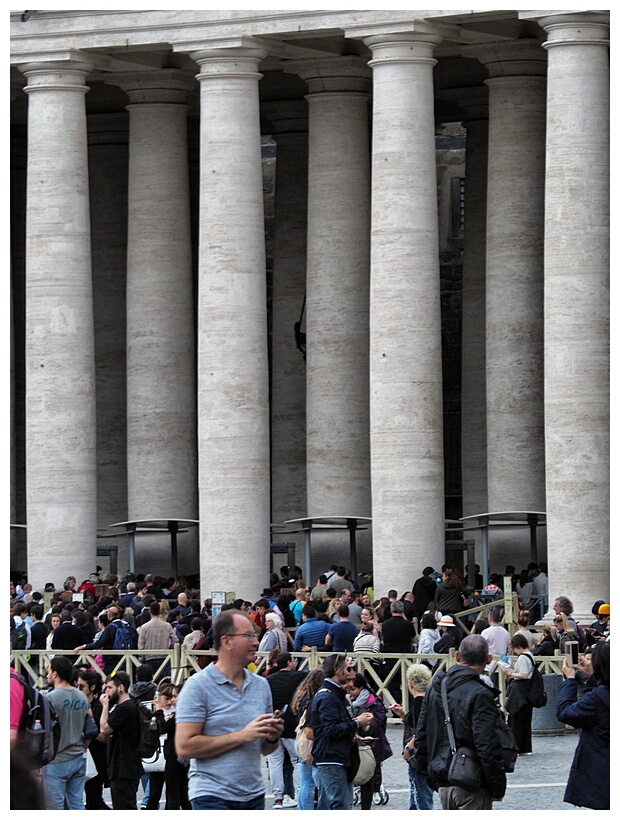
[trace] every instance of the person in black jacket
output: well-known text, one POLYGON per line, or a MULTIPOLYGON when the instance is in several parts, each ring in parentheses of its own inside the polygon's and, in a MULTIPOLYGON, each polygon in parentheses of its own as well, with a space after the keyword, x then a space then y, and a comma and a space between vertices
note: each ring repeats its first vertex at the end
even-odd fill
POLYGON ((413 586, 412 591, 414 598, 413 604, 414 608, 414 615, 420 621, 427 610, 430 602, 434 599, 437 585, 433 577, 434 570, 431 566, 427 566, 423 570, 422 576, 416 580, 413 586))
POLYGON ((354 720, 344 687, 356 671, 348 664, 346 656, 333 654, 327 657, 323 664, 325 679, 323 685, 315 695, 309 708, 307 720, 314 733, 312 752, 318 780, 318 810, 350 810, 352 801, 352 787, 349 781, 349 771, 352 760, 351 755, 353 740, 359 729, 363 730, 372 723, 373 716, 371 712, 363 712, 354 720))
POLYGON ((432 787, 439 792, 442 809, 491 810, 493 802, 502 800, 506 789, 506 778, 498 729, 502 717, 495 702, 493 690, 480 679, 485 667, 491 660, 487 641, 479 635, 470 635, 462 641, 456 653, 457 664, 446 672, 440 671, 435 675, 425 697, 416 730, 413 754, 416 770, 427 777, 432 787), (457 747, 466 746, 475 749, 482 769, 481 787, 472 793, 449 783, 448 774, 451 758, 451 752, 441 695, 441 682, 446 677, 448 706, 457 747))
POLYGON ((585 694, 578 700, 576 672, 565 657, 562 671, 566 679, 562 684, 559 693, 557 707, 557 717, 559 721, 579 729, 579 740, 572 764, 563 801, 576 806, 600 810, 610 810, 610 643, 606 642, 594 646, 590 662, 587 656, 580 656, 578 669, 590 676, 585 694))

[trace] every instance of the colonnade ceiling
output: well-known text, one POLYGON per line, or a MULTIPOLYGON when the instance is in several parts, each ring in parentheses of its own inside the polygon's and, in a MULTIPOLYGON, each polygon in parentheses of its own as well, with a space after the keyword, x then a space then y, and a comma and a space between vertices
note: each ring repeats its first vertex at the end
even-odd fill
MULTIPOLYGON (((413 31, 440 33, 444 39, 436 49, 435 83, 438 120, 459 120, 459 109, 441 99, 441 89, 482 85, 487 71, 478 61, 460 56, 462 45, 527 37, 544 41, 544 33, 535 21, 521 19, 517 11, 456 12, 452 11, 166 11, 44 11, 11 11, 11 63, 17 65, 33 60, 82 58, 96 66, 89 79, 90 91, 87 97, 87 112, 92 113, 122 111, 127 103, 126 94, 113 84, 113 74, 120 72, 173 68, 197 75, 199 68, 189 54, 206 44, 233 47, 253 41, 267 49, 268 55, 261 65, 260 97, 263 102, 300 99, 307 93, 306 83, 296 75, 285 71, 286 64, 292 60, 345 56, 372 57, 362 38, 365 34, 413 31)), ((26 104, 25 95, 18 93, 25 80, 17 69, 13 68, 13 122, 25 121, 26 104)), ((198 89, 189 99, 193 114, 199 112, 198 89)))

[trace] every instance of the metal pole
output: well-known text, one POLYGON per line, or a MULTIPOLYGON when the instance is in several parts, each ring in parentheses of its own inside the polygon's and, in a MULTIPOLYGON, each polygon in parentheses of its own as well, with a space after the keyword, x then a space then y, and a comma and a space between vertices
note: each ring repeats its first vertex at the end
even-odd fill
POLYGON ((356 547, 356 529, 357 521, 354 519, 347 519, 347 524, 350 534, 350 556, 351 572, 353 577, 354 583, 357 583, 357 570, 356 547))
POLYGON ((136 525, 131 523, 128 527, 129 565, 129 571, 135 574, 136 572, 135 539, 135 535, 136 525))
POLYGON ((488 561, 489 557, 488 550, 488 521, 481 520, 481 536, 482 558, 482 566, 483 586, 487 586, 489 580, 488 561))
POLYGON ((179 525, 177 521, 169 521, 168 524, 171 536, 171 550, 172 572, 172 576, 176 579, 178 576, 178 563, 177 540, 178 529, 179 525))
POLYGON ((305 565, 306 583, 311 584, 311 524, 305 528, 304 539, 305 537, 305 565))

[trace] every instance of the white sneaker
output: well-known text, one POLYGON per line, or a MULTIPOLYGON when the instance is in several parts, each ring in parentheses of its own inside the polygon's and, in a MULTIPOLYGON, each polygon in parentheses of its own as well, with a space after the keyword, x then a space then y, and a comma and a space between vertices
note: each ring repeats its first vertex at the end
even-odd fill
POLYGON ((287 793, 283 798, 282 805, 283 808, 293 808, 297 807, 297 802, 295 798, 291 798, 287 793))

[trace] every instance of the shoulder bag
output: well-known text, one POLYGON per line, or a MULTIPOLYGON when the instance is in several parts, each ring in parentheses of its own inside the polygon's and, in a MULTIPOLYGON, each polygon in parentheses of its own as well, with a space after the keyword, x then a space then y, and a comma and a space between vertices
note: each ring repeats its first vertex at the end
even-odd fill
POLYGON ((451 785, 460 787, 468 791, 476 791, 480 788, 482 771, 475 749, 467 746, 461 746, 457 748, 449 712, 446 688, 446 678, 444 677, 441 683, 441 694, 451 753, 451 760, 448 773, 448 781, 451 785))

